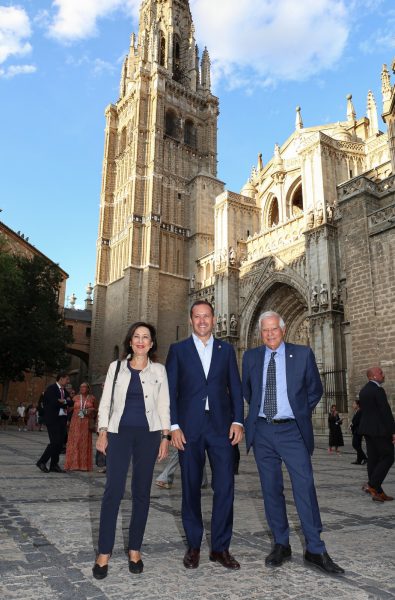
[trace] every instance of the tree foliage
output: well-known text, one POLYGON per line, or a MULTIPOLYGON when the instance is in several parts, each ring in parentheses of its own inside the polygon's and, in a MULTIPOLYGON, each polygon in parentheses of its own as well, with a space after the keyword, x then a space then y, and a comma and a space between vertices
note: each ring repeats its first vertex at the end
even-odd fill
POLYGON ((25 371, 33 371, 37 376, 41 376, 47 371, 58 371, 66 366, 69 359, 66 353, 66 346, 71 340, 71 334, 65 325, 58 303, 59 286, 62 280, 60 270, 52 263, 39 256, 35 256, 31 259, 21 255, 14 255, 6 252, 4 245, 0 243, 0 382, 5 384, 12 380, 23 380, 25 371))

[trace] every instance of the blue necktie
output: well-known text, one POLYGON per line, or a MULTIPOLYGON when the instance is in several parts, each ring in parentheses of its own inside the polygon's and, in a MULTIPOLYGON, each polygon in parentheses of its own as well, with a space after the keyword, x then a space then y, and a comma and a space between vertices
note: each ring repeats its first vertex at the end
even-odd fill
POLYGON ((263 412, 265 413, 266 418, 270 423, 273 419, 277 413, 277 403, 276 380, 276 364, 274 358, 277 352, 272 352, 268 365, 265 391, 263 412))

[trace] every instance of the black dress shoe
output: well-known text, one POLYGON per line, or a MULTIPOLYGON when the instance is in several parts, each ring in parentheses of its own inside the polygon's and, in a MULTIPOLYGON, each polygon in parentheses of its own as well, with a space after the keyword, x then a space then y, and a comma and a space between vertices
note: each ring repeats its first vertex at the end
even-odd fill
POLYGON ((139 561, 135 562, 129 559, 129 569, 130 573, 135 574, 139 574, 143 572, 144 565, 142 560, 140 559, 139 561))
POLYGON ((194 569, 198 567, 199 566, 200 554, 200 549, 190 548, 189 547, 185 554, 183 560, 184 567, 188 569, 194 569))
POLYGON ((357 461, 355 461, 350 464, 355 465, 360 465, 364 463, 357 461))
POLYGON ((276 543, 273 549, 269 555, 265 559, 265 564, 268 566, 272 566, 276 567, 281 565, 285 561, 291 559, 291 554, 292 554, 290 545, 284 546, 281 544, 276 543))
POLYGON ((96 563, 92 569, 93 576, 94 578, 99 580, 103 579, 107 577, 108 571, 108 565, 101 566, 96 563))
POLYGON ((62 469, 59 465, 54 465, 56 466, 51 467, 53 466, 50 467, 49 472, 64 473, 66 473, 66 471, 62 469))
POLYGON ((42 472, 47 473, 49 472, 48 468, 46 467, 45 463, 38 461, 36 464, 36 465, 42 472))
POLYGON ((330 557, 327 552, 319 554, 312 553, 306 550, 304 557, 305 560, 329 574, 344 574, 345 571, 333 561, 330 557))
POLYGON ((367 464, 367 459, 363 459, 360 464, 363 465, 367 464))
POLYGON ((230 554, 228 550, 225 550, 220 552, 214 551, 211 552, 209 557, 210 561, 214 562, 218 562, 224 567, 229 569, 236 570, 240 569, 240 565, 236 559, 230 554))

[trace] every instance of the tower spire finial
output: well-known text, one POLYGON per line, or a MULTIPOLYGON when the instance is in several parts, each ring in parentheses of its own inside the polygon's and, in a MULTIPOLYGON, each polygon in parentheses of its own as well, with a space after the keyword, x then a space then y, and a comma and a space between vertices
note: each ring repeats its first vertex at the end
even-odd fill
POLYGON ((348 94, 346 98, 347 100, 347 121, 351 124, 355 124, 356 118, 356 113, 352 99, 352 93, 348 94))
POLYGON ((301 112, 301 108, 302 107, 298 106, 296 108, 296 119, 295 126, 296 130, 300 130, 304 128, 301 112))
POLYGON ((371 90, 369 90, 367 98, 367 116, 369 120, 369 135, 372 136, 378 134, 379 130, 378 121, 378 116, 376 103, 375 99, 371 90))

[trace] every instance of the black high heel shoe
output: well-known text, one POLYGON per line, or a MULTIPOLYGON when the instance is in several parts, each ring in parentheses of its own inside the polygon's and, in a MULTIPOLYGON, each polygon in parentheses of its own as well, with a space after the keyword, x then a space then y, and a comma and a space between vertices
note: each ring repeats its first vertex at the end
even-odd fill
POLYGON ((130 573, 135 574, 141 574, 143 571, 144 565, 142 560, 140 559, 139 561, 135 562, 129 559, 129 569, 130 573))

